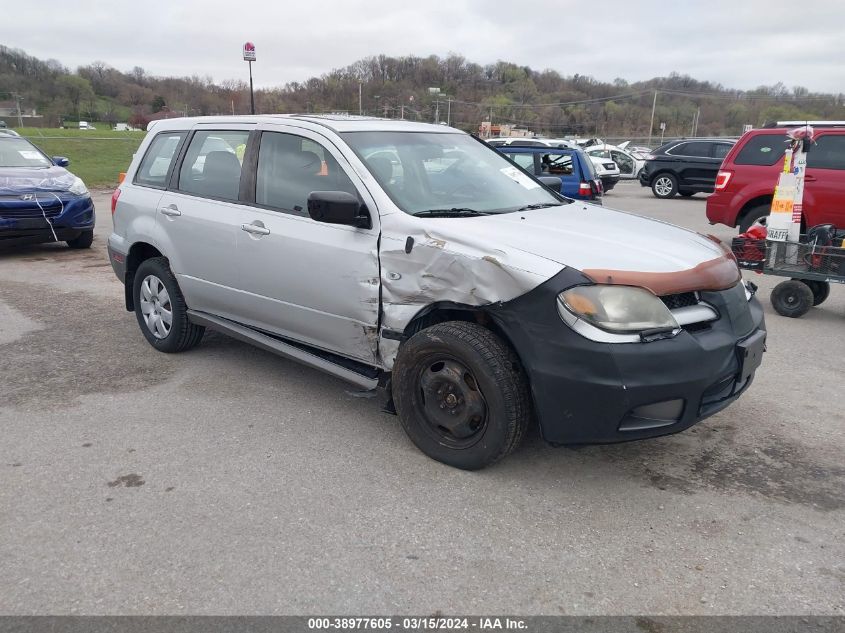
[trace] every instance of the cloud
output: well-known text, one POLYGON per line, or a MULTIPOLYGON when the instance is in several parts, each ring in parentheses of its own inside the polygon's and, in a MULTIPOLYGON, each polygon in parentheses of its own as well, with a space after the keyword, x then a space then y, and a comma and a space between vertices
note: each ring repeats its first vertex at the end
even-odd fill
POLYGON ((606 1, 593 3, 554 0, 529 6, 504 0, 451 0, 409 5, 386 0, 326 0, 301 4, 261 0, 237 3, 217 0, 149 0, 143 3, 104 3, 93 0, 77 0, 72 8, 45 15, 43 5, 16 2, 0 25, 0 41, 41 58, 54 58, 73 68, 99 59, 124 71, 139 65, 154 75, 211 76, 217 81, 246 78, 247 69, 240 57, 242 42, 249 40, 257 44, 258 61, 254 68, 256 86, 267 87, 308 79, 374 54, 415 55, 458 53, 480 64, 506 60, 537 69, 552 68, 566 75, 580 73, 608 81, 620 76, 632 82, 676 71, 744 90, 781 81, 789 86, 803 85, 815 91, 844 92, 845 75, 841 0, 804 0, 799 8, 766 0, 606 1))

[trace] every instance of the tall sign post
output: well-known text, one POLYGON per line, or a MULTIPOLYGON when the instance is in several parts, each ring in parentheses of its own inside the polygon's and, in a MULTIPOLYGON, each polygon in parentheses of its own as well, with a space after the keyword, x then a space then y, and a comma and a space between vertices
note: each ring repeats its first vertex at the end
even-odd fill
POLYGON ((250 96, 251 108, 251 114, 255 115, 255 107, 253 87, 252 68, 252 64, 256 59, 256 52, 255 45, 251 42, 246 42, 243 46, 243 59, 249 63, 250 96))

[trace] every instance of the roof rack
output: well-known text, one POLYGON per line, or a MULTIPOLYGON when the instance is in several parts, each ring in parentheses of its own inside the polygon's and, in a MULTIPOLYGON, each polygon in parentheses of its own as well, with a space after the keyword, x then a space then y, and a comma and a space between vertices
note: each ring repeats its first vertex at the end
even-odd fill
POLYGON ((761 127, 765 128, 796 127, 807 125, 819 127, 845 127, 845 121, 796 120, 786 121, 768 122, 761 127))

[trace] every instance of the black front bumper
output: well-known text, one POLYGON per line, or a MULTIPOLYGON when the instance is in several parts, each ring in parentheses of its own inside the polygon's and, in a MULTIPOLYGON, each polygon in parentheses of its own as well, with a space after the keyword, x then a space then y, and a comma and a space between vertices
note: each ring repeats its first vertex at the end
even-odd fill
POLYGON ((525 296, 491 309, 491 314, 517 350, 530 380, 535 409, 543 437, 550 442, 562 444, 611 443, 659 436, 681 431, 725 408, 750 386, 754 372, 742 379, 738 343, 751 337, 765 337, 765 327, 762 310, 756 298, 746 302, 742 287, 720 292, 702 292, 702 299, 716 307, 721 317, 707 327, 683 331, 675 337, 646 343, 599 343, 586 339, 569 328, 558 315, 555 300, 558 292, 579 282, 580 272, 566 270, 525 296), (677 411, 666 415, 665 403, 675 403, 677 411))

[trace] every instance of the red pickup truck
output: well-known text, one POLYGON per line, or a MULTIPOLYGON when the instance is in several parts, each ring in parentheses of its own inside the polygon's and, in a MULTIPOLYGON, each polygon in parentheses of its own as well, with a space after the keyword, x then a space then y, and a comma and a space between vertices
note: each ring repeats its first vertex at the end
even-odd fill
MULTIPOLYGON (((775 187, 783 167, 784 152, 787 146, 786 132, 805 123, 789 123, 767 128, 753 130, 744 134, 724 159, 716 180, 714 193, 707 198, 706 215, 711 224, 721 223, 732 227, 739 226, 741 232, 746 231, 754 221, 768 215, 775 187)), ((808 156, 803 203, 804 225, 808 227, 824 223, 845 227, 845 122, 812 124, 815 132, 815 143, 811 146, 808 156)))

